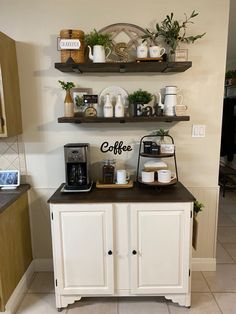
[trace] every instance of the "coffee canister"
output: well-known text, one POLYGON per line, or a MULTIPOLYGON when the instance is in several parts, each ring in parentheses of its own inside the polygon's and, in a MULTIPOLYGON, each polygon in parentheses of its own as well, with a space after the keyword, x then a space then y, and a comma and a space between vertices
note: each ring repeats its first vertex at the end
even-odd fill
POLYGON ((63 39, 79 39, 80 43, 80 45, 79 49, 74 50, 64 49, 66 50, 61 50, 61 61, 62 63, 66 63, 69 58, 72 58, 75 63, 84 63, 84 33, 82 30, 78 30, 66 29, 60 31, 60 38, 63 39))

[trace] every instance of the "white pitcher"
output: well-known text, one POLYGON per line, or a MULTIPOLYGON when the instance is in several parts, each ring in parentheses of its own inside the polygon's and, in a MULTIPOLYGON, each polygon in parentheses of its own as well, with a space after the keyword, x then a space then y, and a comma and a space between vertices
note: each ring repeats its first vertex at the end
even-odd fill
POLYGON ((111 53, 111 49, 108 47, 104 48, 104 46, 100 45, 94 45, 93 48, 93 53, 92 55, 92 50, 90 46, 88 46, 89 50, 89 59, 90 59, 95 63, 104 63, 106 59, 110 54, 111 53), (107 51, 106 55, 105 53, 105 48, 107 51))
POLYGON ((179 101, 178 105, 182 105, 183 101, 183 96, 181 95, 171 94, 167 94, 166 96, 165 94, 164 109, 164 115, 169 116, 174 116, 175 114, 175 107, 177 106, 178 98, 180 99, 180 103, 179 101))

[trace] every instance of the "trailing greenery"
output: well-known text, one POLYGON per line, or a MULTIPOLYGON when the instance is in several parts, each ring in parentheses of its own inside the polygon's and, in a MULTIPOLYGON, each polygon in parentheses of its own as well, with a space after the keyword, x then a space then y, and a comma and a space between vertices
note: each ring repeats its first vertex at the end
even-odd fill
POLYGON ((230 79, 231 78, 236 77, 236 70, 230 70, 226 72, 225 77, 226 79, 230 79))
POLYGON ((135 104, 145 104, 149 103, 152 99, 152 94, 146 91, 144 91, 141 89, 139 89, 128 96, 128 99, 130 103, 135 104))
POLYGON ((194 36, 187 36, 186 33, 188 24, 193 24, 192 19, 196 17, 199 14, 194 10, 188 18, 184 12, 185 18, 184 22, 180 22, 174 19, 173 11, 170 15, 166 15, 166 18, 159 24, 158 22, 156 25, 156 30, 152 31, 146 28, 147 34, 142 37, 144 40, 149 39, 155 44, 157 44, 157 38, 159 37, 163 38, 165 42, 171 49, 170 54, 174 54, 180 42, 187 43, 194 43, 198 39, 202 38, 206 33, 194 36))
POLYGON ((194 212, 196 216, 200 211, 202 211, 202 210, 204 207, 204 205, 196 200, 194 203, 194 212))
POLYGON ((72 82, 66 82, 58 80, 58 81, 61 85, 61 88, 65 90, 69 90, 74 87, 75 87, 75 84, 72 82))
POLYGON ((91 33, 85 35, 85 43, 90 46, 101 45, 105 47, 111 47, 112 45, 111 34, 107 33, 108 34, 102 34, 98 33, 96 29, 92 30, 94 31, 89 32, 91 33))

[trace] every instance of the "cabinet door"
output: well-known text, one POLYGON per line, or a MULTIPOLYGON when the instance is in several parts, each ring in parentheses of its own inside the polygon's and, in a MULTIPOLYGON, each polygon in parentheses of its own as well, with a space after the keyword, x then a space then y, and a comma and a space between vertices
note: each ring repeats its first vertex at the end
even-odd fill
POLYGON ((112 205, 106 204, 66 204, 62 205, 51 205, 51 209, 53 214, 52 227, 55 279, 60 294, 75 294, 79 295, 102 294, 112 294, 114 290, 113 269, 113 228, 112 205))
POLYGON ((130 212, 131 216, 131 293, 136 294, 183 293, 188 291, 189 260, 191 220, 190 215, 191 207, 191 203, 146 203, 144 204, 131 204, 130 212))
POLYGON ((10 38, 6 35, 0 32, 0 91, 0 137, 8 137, 17 135, 22 133, 21 109, 18 70, 16 50, 16 45, 14 40, 10 38))

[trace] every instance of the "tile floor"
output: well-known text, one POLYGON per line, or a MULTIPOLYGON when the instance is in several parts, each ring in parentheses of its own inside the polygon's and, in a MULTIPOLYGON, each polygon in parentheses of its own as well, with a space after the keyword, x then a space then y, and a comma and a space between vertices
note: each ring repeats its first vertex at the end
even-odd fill
MULTIPOLYGON (((236 191, 227 191, 226 197, 220 199, 219 217, 218 226, 217 261, 217 268, 216 272, 193 272, 192 277, 192 304, 191 309, 184 308, 162 298, 147 297, 137 298, 85 298, 69 307, 61 312, 65 314, 152 314, 179 314, 183 313, 206 314, 236 314, 236 191)), ((16 314, 51 314, 58 313, 55 307, 53 280, 53 274, 48 271, 43 273, 36 273, 33 281, 16 314)))

